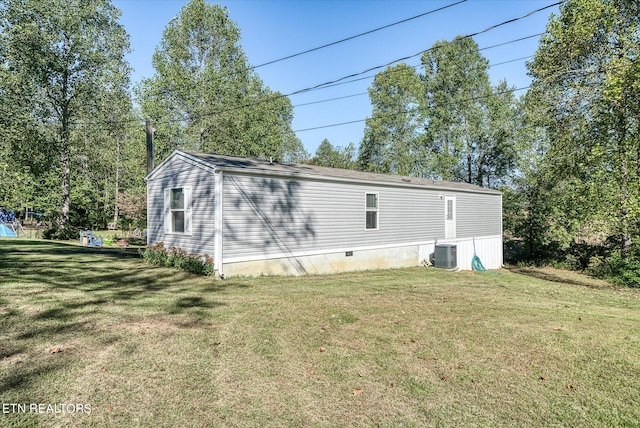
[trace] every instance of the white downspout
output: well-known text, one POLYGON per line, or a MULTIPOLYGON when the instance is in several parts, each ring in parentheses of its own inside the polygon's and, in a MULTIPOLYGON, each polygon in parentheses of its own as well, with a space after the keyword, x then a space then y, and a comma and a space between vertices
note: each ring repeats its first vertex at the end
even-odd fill
POLYGON ((223 171, 215 171, 214 182, 215 187, 214 191, 215 221, 215 252, 214 269, 217 271, 220 278, 224 278, 223 265, 223 188, 223 171))

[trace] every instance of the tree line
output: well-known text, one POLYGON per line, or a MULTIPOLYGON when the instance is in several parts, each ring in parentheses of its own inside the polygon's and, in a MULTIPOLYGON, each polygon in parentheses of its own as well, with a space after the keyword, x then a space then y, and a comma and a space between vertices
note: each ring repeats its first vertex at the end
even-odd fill
POLYGON ((569 0, 561 5, 559 13, 551 16, 535 56, 527 64, 532 83, 525 93, 503 81, 493 86, 489 77, 489 64, 472 38, 463 36, 437 42, 422 55, 420 68, 400 63, 377 73, 368 91, 372 107, 359 145, 335 146, 325 139, 311 157, 290 127, 294 111, 288 98, 264 85, 240 47, 240 30, 223 7, 200 0, 191 0, 167 26, 151 60, 156 74, 130 87, 130 69, 123 56, 130 50, 127 32, 118 22, 120 12, 107 0, 0 0, 0 205, 17 209, 31 207, 46 214, 61 230, 76 226, 124 222, 144 226, 145 154, 142 118, 150 117, 155 126, 156 164, 177 148, 242 156, 304 162, 333 167, 467 182, 503 191, 504 227, 512 259, 551 263, 582 269, 632 285, 640 286, 640 144, 638 128, 640 121, 640 6, 635 0, 569 0))

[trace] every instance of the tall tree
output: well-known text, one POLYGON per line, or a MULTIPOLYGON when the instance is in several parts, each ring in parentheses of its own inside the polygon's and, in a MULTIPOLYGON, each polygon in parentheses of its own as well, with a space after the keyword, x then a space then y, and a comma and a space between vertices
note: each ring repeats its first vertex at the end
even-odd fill
POLYGON ((210 4, 203 0, 191 0, 166 27, 160 45, 156 48, 152 62, 156 72, 155 76, 142 82, 137 91, 143 113, 151 117, 157 130, 156 135, 157 156, 162 159, 176 148, 186 148, 225 154, 290 160, 304 154, 301 144, 291 129, 292 107, 288 98, 268 89, 247 63, 247 59, 239 43, 241 30, 230 18, 225 7, 210 4))
POLYGON ((366 119, 364 135, 360 148, 359 163, 360 169, 370 171, 403 175, 415 175, 419 174, 416 151, 420 134, 421 122, 420 104, 421 90, 420 78, 413 68, 403 63, 386 69, 375 76, 373 84, 369 90, 369 94, 373 108, 372 116, 366 119))
POLYGON ((4 0, 0 9, 0 40, 3 69, 14 75, 12 79, 3 81, 3 92, 9 105, 18 107, 19 115, 14 118, 14 125, 26 131, 28 138, 23 136, 15 139, 20 147, 34 154, 33 167, 54 167, 60 182, 60 206, 59 225, 64 226, 69 223, 73 160, 83 147, 75 126, 80 122, 90 120, 103 106, 100 100, 105 93, 124 90, 127 86, 129 70, 123 55, 129 50, 128 36, 118 21, 121 13, 107 0, 4 0), (34 165, 43 158, 47 159, 43 164, 34 165))
POLYGON ((457 37, 452 42, 442 41, 435 43, 423 56, 424 75, 416 73, 414 69, 405 64, 390 67, 377 75, 369 91, 373 109, 372 115, 366 122, 364 135, 360 149, 359 165, 361 169, 381 172, 465 181, 488 187, 497 187, 509 181, 509 175, 514 171, 519 151, 514 135, 516 124, 515 98, 512 90, 504 81, 495 87, 490 84, 488 73, 488 62, 480 53, 477 44, 469 38, 457 37))
POLYGON ((310 164, 335 168, 350 169, 355 169, 356 165, 356 150, 354 144, 350 143, 345 147, 335 147, 325 138, 318 147, 313 158, 309 162, 310 164))
MULTIPOLYGON (((567 224, 576 224, 578 229, 584 229, 589 224, 608 224, 608 233, 616 236, 622 251, 627 252, 631 246, 633 236, 638 236, 637 218, 640 213, 640 136, 639 132, 640 68, 638 60, 640 49, 640 7, 637 2, 629 0, 570 0, 561 7, 559 16, 553 16, 529 69, 533 80, 531 95, 545 115, 543 125, 549 136, 549 146, 545 160, 558 186, 563 186, 564 194, 573 197, 556 201, 568 215, 567 224)), ((576 231, 569 233, 575 239, 576 231)))
POLYGON ((495 179, 506 176, 510 171, 515 151, 511 149, 512 139, 515 101, 511 90, 504 81, 494 88, 490 84, 487 59, 481 55, 477 43, 470 38, 457 36, 452 42, 438 41, 423 55, 425 102, 424 106, 425 132, 423 151, 425 157, 431 157, 432 174, 447 179, 459 180, 487 186, 496 184, 495 179))

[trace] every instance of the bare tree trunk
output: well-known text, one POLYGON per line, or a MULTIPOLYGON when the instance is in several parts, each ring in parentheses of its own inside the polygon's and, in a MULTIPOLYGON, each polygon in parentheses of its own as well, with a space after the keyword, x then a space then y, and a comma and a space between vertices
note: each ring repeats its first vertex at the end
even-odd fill
POLYGON ((70 138, 68 126, 68 119, 63 116, 63 121, 61 135, 62 142, 61 155, 62 176, 61 209, 59 221, 59 225, 61 228, 66 226, 69 222, 70 216, 70 193, 71 157, 69 143, 70 145, 70 138))
POLYGON ((628 161, 625 141, 626 137, 626 130, 624 118, 621 114, 618 118, 618 154, 620 166, 619 204, 620 243, 622 252, 626 257, 632 245, 630 226, 629 191, 629 174, 627 161, 628 161))
POLYGON ((119 212, 119 183, 120 161, 120 139, 116 137, 116 160, 115 183, 115 193, 114 216, 113 221, 115 229, 117 228, 119 212))

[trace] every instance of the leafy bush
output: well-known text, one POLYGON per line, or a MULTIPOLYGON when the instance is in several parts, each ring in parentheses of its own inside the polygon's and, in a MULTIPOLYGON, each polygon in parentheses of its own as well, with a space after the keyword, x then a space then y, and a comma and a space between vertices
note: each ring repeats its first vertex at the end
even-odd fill
POLYGON ((612 250, 607 254, 603 256, 599 255, 591 257, 586 272, 594 276, 600 277, 616 285, 631 287, 640 288, 640 247, 634 245, 625 255, 618 249, 612 250))
POLYGON ((191 254, 180 248, 173 246, 167 251, 161 241, 155 244, 147 246, 141 255, 145 261, 153 265, 171 267, 195 274, 212 276, 214 273, 213 260, 207 253, 203 256, 196 254, 191 254))
POLYGON ((209 276, 213 276, 215 272, 214 271, 214 261, 212 257, 211 257, 207 254, 204 255, 203 268, 203 274, 209 276))
POLYGON ((168 255, 164 247, 163 241, 152 245, 147 245, 142 254, 143 259, 148 263, 153 265, 160 266, 165 266, 167 263, 168 255))
POLYGON ((43 232, 43 238, 51 240, 68 240, 79 239, 79 231, 76 229, 68 225, 61 228, 59 227, 53 227, 48 229, 43 232))

